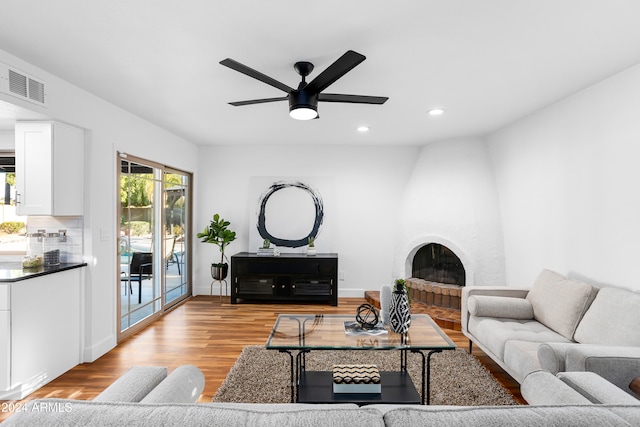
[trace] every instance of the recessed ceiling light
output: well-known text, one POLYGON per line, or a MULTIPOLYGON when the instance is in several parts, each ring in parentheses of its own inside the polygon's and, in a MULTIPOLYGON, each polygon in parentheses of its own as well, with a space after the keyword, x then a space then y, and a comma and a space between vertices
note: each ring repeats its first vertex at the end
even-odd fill
POLYGON ((444 109, 438 108, 434 108, 429 110, 428 109, 428 114, 432 116, 436 116, 441 115, 444 113, 444 109))
POLYGON ((370 127, 368 126, 360 126, 356 129, 360 132, 368 132, 370 129, 370 127))

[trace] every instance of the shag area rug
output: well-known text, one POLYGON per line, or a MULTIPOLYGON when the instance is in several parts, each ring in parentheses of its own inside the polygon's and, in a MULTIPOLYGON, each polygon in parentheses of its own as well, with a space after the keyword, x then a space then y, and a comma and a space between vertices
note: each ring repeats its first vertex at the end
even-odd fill
MULTIPOLYGON (((434 354, 431 359, 431 405, 475 406, 494 405, 518 405, 515 400, 477 359, 464 350, 458 349, 434 354)), ((263 346, 246 346, 230 370, 224 381, 213 397, 213 402, 276 403, 290 403, 290 359, 288 354, 272 350, 268 350, 263 346)), ((313 351, 306 355, 306 371, 331 371, 334 364, 376 364, 381 371, 399 370, 400 360, 399 351, 313 351)), ((421 357, 417 354, 408 354, 408 370, 414 384, 419 390, 421 382, 421 357)))

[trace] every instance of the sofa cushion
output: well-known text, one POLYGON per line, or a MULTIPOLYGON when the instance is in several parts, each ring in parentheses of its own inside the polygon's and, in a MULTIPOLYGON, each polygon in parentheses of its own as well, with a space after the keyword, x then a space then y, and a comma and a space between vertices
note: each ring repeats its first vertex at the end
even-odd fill
POLYGON ((475 295, 468 298, 467 303, 468 311, 472 316, 519 319, 533 319, 533 308, 530 302, 524 298, 519 298, 492 296, 475 295))
POLYGON ((401 407, 387 411, 384 416, 385 425, 389 427, 426 426, 440 427, 445 426, 484 426, 501 427, 524 426, 559 426, 568 427, 601 425, 614 426, 633 426, 640 421, 640 409, 636 406, 617 406, 605 407, 593 405, 577 406, 524 406, 480 407, 431 407, 409 406, 401 407))
POLYGON ((577 326, 597 292, 591 285, 575 280, 569 279, 559 274, 549 270, 543 270, 538 277, 527 296, 533 307, 534 316, 536 320, 567 338, 572 339, 577 326))
POLYGON ((640 294, 619 288, 607 287, 600 290, 575 331, 575 340, 581 343, 614 346, 640 346, 640 294))
POLYGON ((250 409, 242 408, 220 407, 204 403, 198 404, 165 404, 119 403, 54 399, 41 399, 28 402, 22 412, 15 413, 4 422, 8 426, 45 426, 49 427, 66 426, 123 426, 127 425, 144 426, 218 426, 233 427, 258 426, 293 427, 326 425, 358 427, 384 427, 382 414, 374 409, 346 407, 339 405, 335 407, 302 406, 294 408, 285 408, 274 410, 255 408, 250 409))
POLYGON ((538 347, 542 344, 538 342, 515 340, 506 341, 504 352, 504 363, 510 368, 516 380, 520 383, 522 383, 527 375, 532 372, 540 370, 541 366, 537 357, 538 351, 538 347))
POLYGON ((497 356, 500 360, 504 360, 504 348, 507 341, 514 340, 530 341, 539 343, 546 342, 570 342, 568 339, 548 328, 535 320, 528 320, 506 319, 470 316, 468 330, 476 339, 497 356))

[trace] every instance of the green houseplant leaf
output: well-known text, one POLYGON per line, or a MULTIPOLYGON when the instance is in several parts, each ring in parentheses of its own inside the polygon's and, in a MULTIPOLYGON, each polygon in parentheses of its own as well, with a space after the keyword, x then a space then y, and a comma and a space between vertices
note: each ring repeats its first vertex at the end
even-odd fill
POLYGON ((236 233, 228 229, 230 222, 223 219, 216 212, 211 220, 209 225, 204 228, 203 232, 197 233, 197 237, 200 238, 203 243, 209 243, 217 245, 221 253, 221 259, 219 265, 224 264, 224 252, 227 245, 236 239, 236 233))

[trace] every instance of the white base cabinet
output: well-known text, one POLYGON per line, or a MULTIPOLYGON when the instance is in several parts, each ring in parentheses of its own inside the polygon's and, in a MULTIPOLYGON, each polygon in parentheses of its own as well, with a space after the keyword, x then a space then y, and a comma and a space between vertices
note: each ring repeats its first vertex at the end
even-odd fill
POLYGON ((0 338, 0 369, 2 373, 0 380, 0 400, 14 400, 21 399, 77 365, 81 362, 81 319, 80 290, 83 267, 0 285, 9 287, 9 310, 0 311, 0 316, 4 314, 9 316, 0 317, 0 328, 3 332, 0 338))
POLYGON ((16 122, 15 127, 16 191, 17 214, 22 215, 41 215, 66 216, 83 215, 83 154, 84 132, 80 129, 58 122, 16 122))

